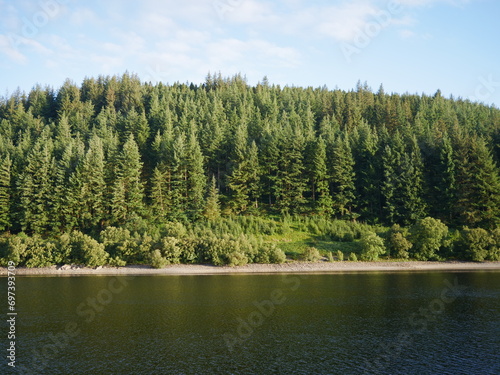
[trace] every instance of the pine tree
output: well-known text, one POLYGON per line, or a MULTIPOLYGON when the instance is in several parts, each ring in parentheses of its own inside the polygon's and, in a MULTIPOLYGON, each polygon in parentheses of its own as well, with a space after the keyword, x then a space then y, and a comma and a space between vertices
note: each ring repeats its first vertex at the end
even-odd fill
MULTIPOLYGON (((302 211, 305 202, 304 193, 306 189, 306 181, 304 174, 304 164, 303 160, 304 144, 304 138, 299 128, 292 129, 289 125, 285 130, 286 132, 284 141, 285 143, 279 157, 276 181, 274 186, 275 194, 277 198, 277 205, 280 211, 285 214, 292 213, 298 213, 302 211)), ((288 121, 284 119, 285 127, 288 121)))
POLYGON ((380 169, 380 164, 379 159, 381 159, 379 152, 378 138, 375 132, 364 121, 355 131, 353 137, 353 154, 355 158, 356 191, 357 201, 357 210, 363 219, 373 221, 377 220, 381 215, 381 188, 382 172, 380 169))
POLYGON ((0 165, 0 230, 3 231, 8 230, 12 224, 11 219, 11 172, 12 162, 8 154, 2 161, 0 165))
POLYGON ((189 212, 189 216, 192 218, 196 218, 201 212, 203 208, 203 200, 206 183, 204 172, 204 160, 199 143, 196 138, 194 131, 191 131, 187 148, 186 162, 187 178, 187 208, 189 212))
POLYGON ((160 164, 155 167, 153 171, 152 180, 152 185, 150 199, 151 197, 151 208, 153 215, 157 220, 161 221, 165 220, 169 212, 170 207, 169 194, 169 182, 166 174, 164 165, 160 164))
POLYGON ((352 209, 355 203, 355 181, 354 162, 351 150, 347 136, 342 137, 338 137, 332 150, 333 158, 331 169, 332 195, 335 211, 342 216, 352 213, 352 209))
POLYGON ((213 221, 219 218, 221 213, 220 212, 219 193, 217 188, 215 176, 212 176, 212 180, 209 188, 205 204, 203 215, 206 218, 211 221, 213 221))
POLYGON ((90 228, 98 225, 102 225, 105 219, 106 205, 105 159, 102 140, 97 136, 93 136, 90 141, 89 147, 83 159, 82 163, 80 163, 74 176, 73 185, 78 186, 79 207, 81 207, 79 220, 81 228, 90 228))
POLYGON ((52 155, 52 143, 46 137, 42 137, 34 146, 27 158, 27 163, 19 178, 17 187, 20 192, 19 220, 22 230, 27 232, 42 233, 46 232, 50 230, 50 213, 52 212, 53 200, 53 172, 55 168, 55 161, 52 155))
POLYGON ((460 219, 461 224, 473 227, 494 228, 499 221, 500 213, 500 179, 497 167, 483 137, 473 137, 464 140, 465 144, 460 146, 457 163, 457 202, 455 206, 456 212, 460 219))
POLYGON ((314 203, 315 211, 321 214, 329 215, 333 213, 333 201, 330 194, 329 183, 329 177, 326 164, 326 145, 322 137, 319 137, 314 144, 314 148, 312 156, 311 169, 312 197, 314 203))
POLYGON ((134 139, 133 135, 130 135, 128 139, 123 146, 122 152, 118 155, 116 175, 116 179, 113 186, 113 192, 111 206, 111 212, 113 221, 118 224, 122 224, 135 219, 143 214, 143 201, 144 195, 143 190, 143 184, 141 180, 142 162, 137 144, 134 139))

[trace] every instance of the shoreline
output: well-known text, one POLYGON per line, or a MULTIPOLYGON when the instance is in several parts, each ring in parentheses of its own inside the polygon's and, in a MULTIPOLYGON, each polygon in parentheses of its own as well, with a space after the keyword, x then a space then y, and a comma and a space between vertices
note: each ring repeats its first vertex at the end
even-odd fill
MULTIPOLYGON (((14 272, 16 276, 85 276, 142 275, 209 275, 232 274, 268 274, 291 273, 333 273, 378 272, 447 271, 500 271, 500 262, 470 262, 448 261, 439 262, 423 261, 404 261, 350 262, 346 261, 340 262, 302 262, 297 261, 281 264, 251 264, 237 267, 189 264, 170 265, 164 268, 158 269, 142 265, 131 265, 123 267, 102 267, 92 268, 67 265, 42 268, 16 268, 14 272)), ((8 276, 8 270, 3 266, 0 270, 0 276, 8 276)))

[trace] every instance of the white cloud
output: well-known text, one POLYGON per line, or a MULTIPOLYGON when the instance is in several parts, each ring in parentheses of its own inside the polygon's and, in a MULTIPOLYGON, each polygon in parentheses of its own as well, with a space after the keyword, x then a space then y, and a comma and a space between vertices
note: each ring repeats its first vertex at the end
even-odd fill
POLYGON ((25 55, 21 53, 18 49, 13 46, 13 36, 9 36, 0 34, 0 52, 7 56, 8 58, 14 62, 24 64, 28 61, 25 55))

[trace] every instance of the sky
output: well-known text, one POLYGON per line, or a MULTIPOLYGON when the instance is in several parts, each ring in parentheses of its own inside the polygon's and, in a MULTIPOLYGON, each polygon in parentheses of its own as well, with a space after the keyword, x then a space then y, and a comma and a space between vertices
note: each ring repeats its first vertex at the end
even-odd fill
POLYGON ((67 78, 79 85, 85 77, 120 75, 127 71, 138 75, 142 81, 173 83, 178 82, 203 83, 208 73, 221 73, 225 78, 240 73, 254 86, 266 76, 271 84, 349 90, 354 89, 358 81, 365 82, 376 92, 381 84, 386 92, 432 95, 439 89, 445 97, 459 97, 500 107, 500 21, 500 0, 183 0, 122 0, 0 0, 0 96, 9 95, 18 88, 27 92, 36 84, 58 89, 67 78))

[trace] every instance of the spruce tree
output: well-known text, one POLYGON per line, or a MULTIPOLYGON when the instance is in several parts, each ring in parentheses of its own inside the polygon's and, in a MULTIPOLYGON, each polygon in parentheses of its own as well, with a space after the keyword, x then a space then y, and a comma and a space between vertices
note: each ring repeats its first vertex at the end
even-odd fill
POLYGON ((141 158, 138 147, 133 135, 130 135, 118 156, 116 170, 116 179, 113 186, 111 213, 114 223, 118 224, 122 224, 135 219, 143 214, 143 206, 144 190, 141 178, 142 165, 141 158))
POLYGON ((314 148, 312 157, 311 168, 312 197, 315 211, 320 214, 329 215, 333 213, 333 201, 330 194, 329 179, 326 162, 326 145, 322 137, 319 137, 314 144, 314 148))
POLYGON ((204 207, 203 216, 211 221, 217 220, 220 216, 221 212, 220 213, 219 193, 217 188, 215 176, 212 176, 211 185, 210 183, 204 207))
POLYGON ((11 172, 12 162, 9 155, 6 155, 3 159, 0 165, 0 231, 4 231, 9 229, 12 223, 11 220, 11 172))
POLYGON ((338 137, 332 150, 333 158, 331 169, 332 193, 333 204, 336 212, 342 216, 344 216, 352 213, 352 209, 355 204, 355 182, 354 161, 348 138, 346 136, 342 137, 338 137))

